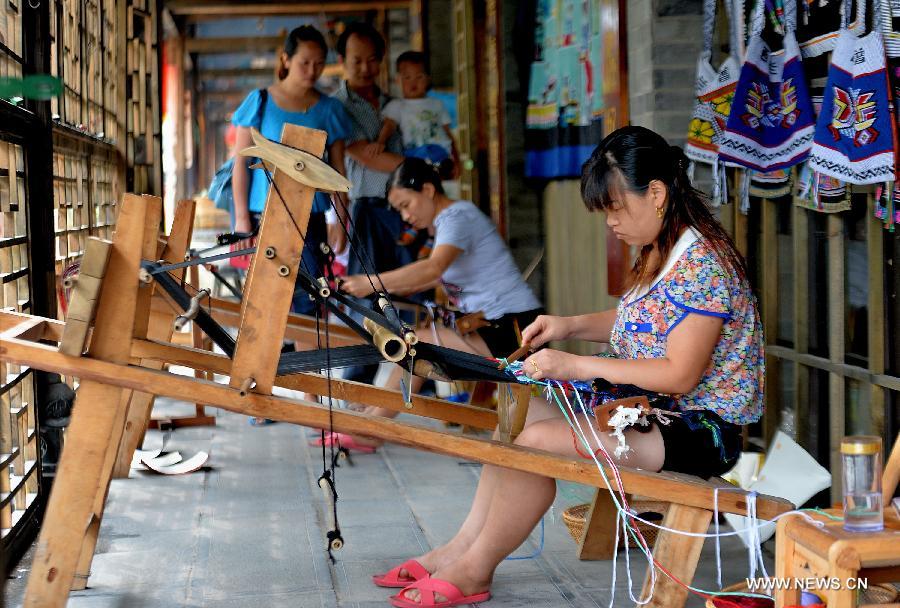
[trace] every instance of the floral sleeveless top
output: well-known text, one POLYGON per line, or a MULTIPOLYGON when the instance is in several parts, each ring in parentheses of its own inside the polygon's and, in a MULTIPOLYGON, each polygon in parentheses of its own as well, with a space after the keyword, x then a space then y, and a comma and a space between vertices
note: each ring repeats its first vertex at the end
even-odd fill
POLYGON ((687 410, 703 409, 713 411, 725 420, 735 424, 747 424, 760 419, 763 409, 764 369, 764 339, 755 299, 748 285, 740 282, 723 268, 713 250, 691 229, 682 236, 661 276, 644 295, 625 294, 618 306, 616 319, 611 335, 610 346, 618 358, 659 358, 665 356, 668 336, 689 314, 712 315, 723 319, 722 331, 710 362, 699 383, 691 393, 674 396, 678 409, 687 410))

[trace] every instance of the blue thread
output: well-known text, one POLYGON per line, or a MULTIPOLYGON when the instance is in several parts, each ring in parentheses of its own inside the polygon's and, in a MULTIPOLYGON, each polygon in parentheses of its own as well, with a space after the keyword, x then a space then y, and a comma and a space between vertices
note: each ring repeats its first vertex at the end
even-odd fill
POLYGON ((542 517, 540 521, 540 525, 541 533, 539 545, 535 552, 530 555, 526 556, 511 556, 507 557, 504 561, 510 561, 523 560, 534 559, 538 557, 542 552, 544 547, 544 531, 545 533, 544 524, 544 517, 542 517))

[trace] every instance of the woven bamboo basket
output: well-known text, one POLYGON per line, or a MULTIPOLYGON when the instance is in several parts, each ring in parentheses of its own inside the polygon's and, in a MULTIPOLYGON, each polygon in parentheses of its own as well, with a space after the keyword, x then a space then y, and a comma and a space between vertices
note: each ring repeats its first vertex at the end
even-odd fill
MULTIPOLYGON (((890 604, 898 598, 898 591, 893 585, 885 584, 876 584, 871 586, 866 590, 860 592, 859 604, 872 605, 890 604)), ((724 588, 723 591, 740 593, 749 591, 745 583, 740 583, 724 588)), ((705 604, 706 608, 720 608, 711 600, 707 600, 705 604)), ((770 600, 769 606, 774 606, 774 600, 770 600)), ((723 601, 719 605, 726 605, 723 601)), ((739 599, 733 597, 733 600, 739 599)))
MULTIPOLYGON (((645 501, 638 500, 630 502, 630 507, 643 519, 660 525, 670 503, 659 501, 645 501)), ((580 542, 586 516, 590 506, 586 503, 570 507, 563 512, 562 518, 574 540, 580 542)), ((654 546, 658 533, 658 529, 637 520, 637 528, 650 547, 654 546)), ((630 547, 637 547, 635 540, 624 530, 620 530, 619 544, 622 548, 627 541, 630 547)))

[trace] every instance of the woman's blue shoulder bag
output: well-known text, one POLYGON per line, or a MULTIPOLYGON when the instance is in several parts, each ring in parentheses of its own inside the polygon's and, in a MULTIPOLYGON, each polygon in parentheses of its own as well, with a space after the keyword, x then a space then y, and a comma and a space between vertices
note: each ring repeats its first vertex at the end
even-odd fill
MULTIPOLYGON (((232 183, 232 176, 234 160, 234 155, 223 163, 216 172, 208 188, 208 197, 215 202, 216 208, 232 212, 234 201, 232 183)), ((259 89, 260 101, 256 116, 257 129, 261 127, 267 101, 268 92, 266 88, 259 89)))

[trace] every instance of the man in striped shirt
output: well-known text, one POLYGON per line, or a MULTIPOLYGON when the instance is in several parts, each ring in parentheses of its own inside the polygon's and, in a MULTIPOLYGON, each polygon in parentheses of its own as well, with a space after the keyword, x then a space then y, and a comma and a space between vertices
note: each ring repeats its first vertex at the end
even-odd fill
POLYGON ((351 216, 354 232, 347 274, 360 274, 367 268, 370 272, 389 270, 414 261, 417 249, 396 244, 403 231, 401 217, 388 206, 385 198, 387 182, 390 172, 402 161, 400 137, 396 134, 388 141, 384 152, 373 155, 367 149, 368 145, 377 138, 382 126, 382 109, 390 99, 376 84, 381 68, 385 47, 384 39, 372 26, 364 23, 351 23, 337 40, 337 51, 344 70, 345 79, 334 95, 344 106, 353 121, 353 131, 348 143, 345 162, 348 178, 352 184, 350 195, 352 201, 351 216), (365 253, 357 251, 361 246, 365 253))
MULTIPOLYGON (((427 234, 422 234, 412 243, 405 245, 398 243, 405 228, 401 216, 386 203, 386 189, 390 172, 402 162, 402 140, 397 132, 392 136, 381 153, 371 154, 368 145, 377 139, 383 123, 381 111, 390 99, 377 85, 385 49, 384 39, 371 25, 364 23, 350 23, 339 38, 335 47, 344 70, 345 79, 333 96, 342 102, 353 123, 352 133, 348 139, 345 160, 346 174, 351 183, 351 231, 350 254, 346 270, 349 275, 387 271, 414 262, 427 234)), ((347 369, 347 377, 358 381, 371 381, 375 370, 347 369)))

